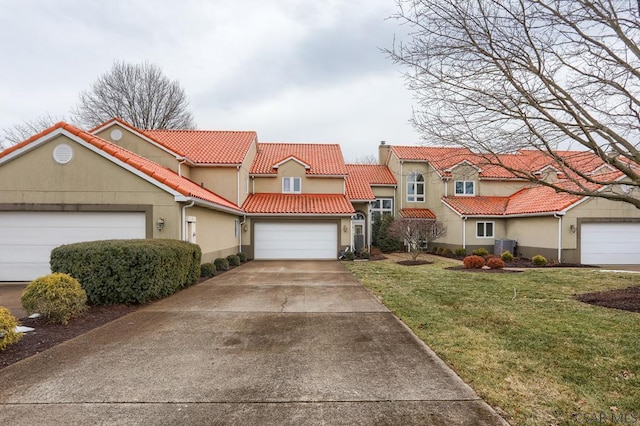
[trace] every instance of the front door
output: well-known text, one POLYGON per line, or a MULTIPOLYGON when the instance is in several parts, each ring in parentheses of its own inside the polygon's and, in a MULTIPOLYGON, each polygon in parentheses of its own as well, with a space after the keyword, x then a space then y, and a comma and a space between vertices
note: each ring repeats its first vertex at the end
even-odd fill
POLYGON ((366 223, 364 214, 358 212, 353 216, 352 221, 352 239, 353 237, 352 246, 354 251, 360 251, 366 249, 366 223))

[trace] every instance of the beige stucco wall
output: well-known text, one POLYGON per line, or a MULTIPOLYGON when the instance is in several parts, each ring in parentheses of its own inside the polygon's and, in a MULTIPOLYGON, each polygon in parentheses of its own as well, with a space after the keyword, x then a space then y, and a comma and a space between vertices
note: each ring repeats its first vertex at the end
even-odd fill
POLYGON ((62 206, 66 209, 81 205, 83 210, 88 211, 92 205, 95 210, 118 210, 118 206, 126 206, 151 207, 151 216, 146 219, 154 224, 161 217, 165 219, 165 228, 161 233, 153 227, 153 237, 170 238, 180 238, 180 212, 173 196, 97 154, 61 135, 49 142, 0 166, 0 203, 20 205, 33 210, 52 209, 56 206, 62 206), (74 157, 68 164, 62 165, 53 161, 53 149, 61 143, 65 143, 73 148, 74 157))
MULTIPOLYGON (((178 172, 178 162, 175 156, 133 133, 127 128, 115 124, 95 134, 101 138, 124 148, 150 160, 166 167, 174 171, 178 172), (116 129, 122 131, 122 138, 116 142, 111 136, 111 132, 116 129)), ((183 165, 180 170, 183 176, 188 177, 189 169, 183 165)))
MULTIPOLYGON (((476 196, 509 196, 524 188, 534 186, 530 182, 520 181, 503 181, 481 180, 476 182, 476 196)), ((454 191, 453 185, 450 191, 454 191)), ((453 193, 449 194, 453 196, 453 193)))
POLYGON ((282 177, 301 177, 301 194, 344 194, 344 178, 311 177, 307 176, 305 168, 298 162, 294 160, 290 160, 279 166, 276 177, 254 177, 254 193, 282 193, 282 177))
POLYGON ((196 206, 185 210, 185 216, 191 216, 196 218, 196 243, 202 248, 202 262, 210 262, 219 257, 225 257, 229 255, 238 253, 240 250, 240 242, 238 237, 236 237, 236 222, 237 216, 196 206))
POLYGON ((237 204, 238 200, 238 179, 239 171, 237 166, 231 167, 195 167, 191 168, 191 175, 190 179, 196 183, 202 185, 207 189, 232 202, 237 204))

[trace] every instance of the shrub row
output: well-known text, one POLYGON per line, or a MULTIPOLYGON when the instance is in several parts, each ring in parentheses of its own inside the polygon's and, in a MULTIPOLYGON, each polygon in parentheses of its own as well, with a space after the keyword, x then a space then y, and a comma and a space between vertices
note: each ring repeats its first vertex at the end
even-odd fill
POLYGON ((231 266, 238 266, 242 263, 245 263, 247 260, 247 256, 244 252, 240 252, 235 255, 230 255, 225 258, 216 258, 213 262, 201 264, 201 276, 206 277, 211 277, 215 275, 219 271, 228 271, 231 266))
POLYGON ((85 290, 90 303, 102 305, 115 304, 141 304, 170 295, 182 288, 196 283, 200 275, 201 251, 199 246, 184 241, 155 239, 156 240, 114 240, 87 242, 64 245, 53 250, 51 254, 51 271, 66 273, 77 279, 85 290))
POLYGON ((505 267, 505 264, 500 257, 494 255, 490 257, 485 261, 484 257, 476 255, 472 255, 464 258, 463 263, 466 269, 480 269, 485 265, 491 269, 501 269, 505 267))

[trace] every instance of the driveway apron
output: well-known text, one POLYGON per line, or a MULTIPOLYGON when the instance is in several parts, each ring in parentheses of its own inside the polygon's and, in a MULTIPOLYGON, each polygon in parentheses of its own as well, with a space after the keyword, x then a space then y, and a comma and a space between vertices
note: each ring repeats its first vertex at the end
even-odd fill
POLYGON ((0 424, 22 425, 43 424, 295 424, 502 425, 506 423, 347 271, 338 261, 254 261, 191 288, 42 353, 0 371, 0 424))

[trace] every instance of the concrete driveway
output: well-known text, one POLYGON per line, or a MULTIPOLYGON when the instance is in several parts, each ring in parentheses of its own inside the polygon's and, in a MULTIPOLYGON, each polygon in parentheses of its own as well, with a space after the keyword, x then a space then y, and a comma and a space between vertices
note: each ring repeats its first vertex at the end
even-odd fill
POLYGON ((337 262, 275 262, 255 261, 146 307, 116 321, 0 371, 0 424, 236 424, 295 424, 502 425, 507 424, 337 262))

